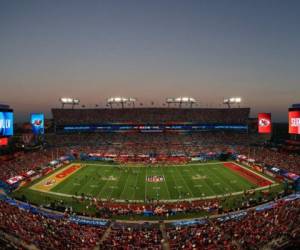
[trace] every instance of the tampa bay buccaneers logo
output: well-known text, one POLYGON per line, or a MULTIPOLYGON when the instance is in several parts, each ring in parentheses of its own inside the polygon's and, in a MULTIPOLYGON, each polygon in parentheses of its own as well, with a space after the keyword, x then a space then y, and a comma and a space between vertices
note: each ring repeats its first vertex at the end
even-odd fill
POLYGON ((270 124, 271 123, 269 119, 261 118, 259 121, 259 126, 262 127, 268 127, 270 124))
POLYGON ((42 122, 42 120, 37 120, 39 119, 35 120, 33 121, 35 122, 33 122, 35 126, 41 126, 42 122))

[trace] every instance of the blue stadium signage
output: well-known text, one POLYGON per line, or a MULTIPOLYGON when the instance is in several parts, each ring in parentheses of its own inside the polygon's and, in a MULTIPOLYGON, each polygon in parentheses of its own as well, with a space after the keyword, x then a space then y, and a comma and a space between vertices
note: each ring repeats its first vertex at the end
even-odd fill
POLYGON ((1 111, 0 109, 0 137, 3 136, 12 136, 13 134, 13 112, 11 111, 1 111))
POLYGON ((103 132, 123 132, 127 131, 152 132, 174 131, 178 132, 197 131, 211 131, 226 130, 243 131, 247 131, 248 127, 247 125, 233 124, 227 125, 229 124, 191 124, 185 125, 187 124, 167 125, 147 125, 149 124, 141 125, 117 124, 101 124, 99 125, 85 125, 63 126, 62 129, 66 132, 72 132, 81 131, 92 132, 96 131, 103 132))

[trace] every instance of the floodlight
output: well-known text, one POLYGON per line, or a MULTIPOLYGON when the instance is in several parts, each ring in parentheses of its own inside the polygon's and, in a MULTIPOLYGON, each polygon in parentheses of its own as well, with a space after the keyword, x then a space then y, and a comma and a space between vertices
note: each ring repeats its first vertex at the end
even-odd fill
POLYGON ((64 97, 60 98, 60 101, 62 105, 62 109, 64 106, 65 105, 72 105, 72 108, 74 108, 74 106, 79 104, 80 102, 80 100, 78 99, 67 97, 64 97))
POLYGON ((118 106, 118 104, 121 104, 122 106, 122 108, 124 108, 124 104, 129 103, 127 104, 132 103, 134 107, 134 104, 136 100, 136 99, 131 97, 129 98, 118 96, 116 97, 111 97, 107 99, 107 103, 112 109, 112 105, 115 104, 118 106))
POLYGON ((235 100, 236 103, 241 103, 242 99, 240 97, 236 97, 235 100))
POLYGON ((231 98, 227 98, 223 100, 223 103, 228 105, 228 108, 232 107, 231 106, 231 104, 238 104, 238 105, 242 102, 242 98, 240 97, 229 97, 231 98))
POLYGON ((175 104, 173 105, 179 104, 179 107, 181 107, 183 103, 188 103, 192 106, 196 101, 194 98, 185 96, 183 97, 172 98, 168 98, 167 97, 166 102, 168 105, 169 106, 171 104, 175 104))

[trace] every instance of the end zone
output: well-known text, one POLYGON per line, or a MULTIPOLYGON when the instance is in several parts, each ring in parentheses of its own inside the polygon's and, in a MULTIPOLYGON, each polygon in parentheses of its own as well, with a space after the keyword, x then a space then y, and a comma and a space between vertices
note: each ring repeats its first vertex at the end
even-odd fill
POLYGON ((49 191, 54 187, 65 180, 80 169, 83 167, 79 164, 72 164, 67 166, 47 177, 43 179, 37 183, 30 187, 30 189, 38 191, 43 191, 41 192, 49 191))
POLYGON ((236 163, 230 162, 226 163, 223 163, 224 166, 234 172, 238 174, 250 182, 258 186, 263 187, 269 186, 275 182, 266 177, 248 169, 236 163))

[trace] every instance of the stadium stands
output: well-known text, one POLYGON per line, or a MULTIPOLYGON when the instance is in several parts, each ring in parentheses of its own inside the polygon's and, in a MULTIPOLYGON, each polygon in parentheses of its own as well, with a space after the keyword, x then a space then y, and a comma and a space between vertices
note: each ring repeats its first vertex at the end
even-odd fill
POLYGON ((9 204, 4 201, 0 201, 0 229, 4 232, 12 235, 27 243, 43 249, 92 249, 97 245, 104 249, 161 249, 164 247, 172 249, 262 249, 264 246, 267 249, 282 249, 286 244, 289 246, 298 246, 300 237, 300 231, 298 226, 300 222, 300 203, 299 196, 292 196, 279 200, 271 205, 254 208, 247 211, 241 211, 208 219, 177 222, 173 222, 169 224, 159 223, 152 224, 146 223, 142 224, 130 223, 113 223, 109 226, 100 227, 83 225, 78 224, 68 221, 67 217, 58 219, 50 219, 38 214, 34 214, 9 204))
MULTIPOLYGON (((111 200, 104 202, 91 197, 87 197, 90 206, 94 206, 98 217, 106 219, 109 223, 105 226, 83 225, 69 219, 74 215, 70 211, 66 211, 57 218, 48 217, 41 213, 33 213, 4 201, 0 201, 0 230, 4 233, 23 241, 19 248, 30 245, 40 249, 186 249, 261 249, 265 247, 269 249, 280 249, 286 245, 290 246, 299 245, 300 232, 299 228, 300 220, 300 200, 298 195, 296 199, 277 200, 273 206, 266 205, 265 209, 252 208, 245 210, 238 210, 251 207, 250 203, 245 194, 243 205, 232 215, 224 215, 220 199, 203 200, 165 204, 157 201, 144 204, 131 204, 121 203, 111 200), (211 218, 200 218, 194 223, 188 220, 183 223, 179 221, 167 223, 163 222, 149 223, 135 223, 109 221, 115 216, 134 216, 139 215, 144 211, 148 211, 153 215, 163 219, 170 219, 174 214, 210 211, 211 218)), ((5 183, 9 178, 24 174, 33 169, 38 175, 53 169, 50 162, 58 159, 62 156, 71 155, 78 159, 83 154, 94 153, 101 156, 112 155, 120 162, 134 161, 140 155, 150 155, 158 161, 169 163, 179 159, 183 162, 188 161, 193 157, 203 154, 226 152, 245 155, 249 158, 255 159, 255 163, 279 167, 300 175, 300 156, 295 154, 288 154, 284 151, 269 149, 262 146, 252 146, 260 141, 256 135, 221 131, 216 132, 206 131, 205 132, 180 134, 176 133, 101 133, 47 134, 46 139, 48 146, 41 150, 30 152, 18 152, 6 161, 0 161, 0 179, 5 183)), ((113 122, 126 123, 155 123, 182 122, 240 124, 247 124, 250 109, 239 108, 233 109, 188 109, 139 108, 135 109, 53 109, 54 120, 56 125, 72 125, 109 123, 113 122)), ((4 244, 13 249, 14 246, 2 240, 4 244)))
POLYGON ((190 109, 178 108, 128 108, 126 109, 52 109, 53 117, 56 125, 95 124, 116 123, 133 123, 158 124, 170 122, 174 123, 178 122, 214 123, 235 124, 246 124, 248 120, 250 109, 248 108, 215 109, 195 108, 190 109))

